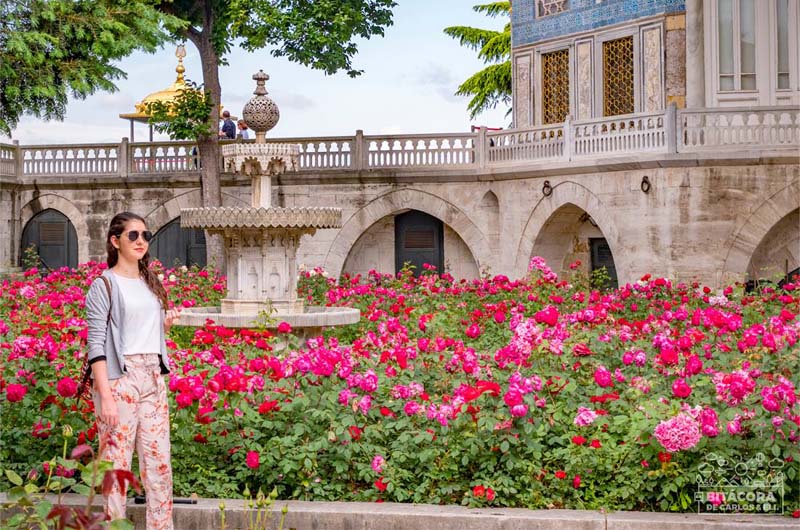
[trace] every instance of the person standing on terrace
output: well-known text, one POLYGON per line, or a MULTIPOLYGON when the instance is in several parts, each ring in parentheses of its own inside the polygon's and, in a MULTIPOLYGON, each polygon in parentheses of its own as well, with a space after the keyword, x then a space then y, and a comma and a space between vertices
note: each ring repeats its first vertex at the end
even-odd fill
MULTIPOLYGON (((147 500, 146 517, 148 530, 173 530, 172 478, 169 413, 164 375, 170 372, 165 339, 166 333, 179 316, 178 309, 169 309, 166 290, 150 267, 149 241, 153 238, 142 217, 130 212, 121 212, 111 220, 106 239, 108 269, 92 282, 86 300, 88 331, 88 360, 93 381, 92 395, 100 438, 100 458, 111 461, 115 469, 130 470, 134 448, 138 454, 140 474, 147 500)), ((112 520, 125 517, 126 493, 116 484, 105 500, 105 512, 112 520)))
POLYGON ((236 125, 231 118, 229 111, 225 110, 223 113, 223 123, 221 129, 219 133, 220 138, 225 139, 235 139, 236 135, 236 125))

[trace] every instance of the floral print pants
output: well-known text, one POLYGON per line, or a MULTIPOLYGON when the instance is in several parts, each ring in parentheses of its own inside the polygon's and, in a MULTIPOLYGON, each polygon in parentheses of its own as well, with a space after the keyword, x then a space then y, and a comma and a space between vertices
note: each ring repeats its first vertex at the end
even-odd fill
MULTIPOLYGON (((110 381, 111 391, 118 409, 119 423, 113 428, 98 419, 98 430, 100 437, 100 459, 112 461, 115 469, 130 470, 134 447, 138 455, 141 482, 146 494, 146 527, 150 530, 173 530, 172 511, 172 471, 170 458, 169 415, 165 381, 161 374, 158 354, 138 354, 125 356, 127 374, 118 379, 110 381)), ((125 518, 126 500, 126 491, 121 491, 117 484, 105 499, 105 509, 112 519, 125 518)), ((94 397, 95 410, 100 411, 100 396, 95 392, 94 397)))

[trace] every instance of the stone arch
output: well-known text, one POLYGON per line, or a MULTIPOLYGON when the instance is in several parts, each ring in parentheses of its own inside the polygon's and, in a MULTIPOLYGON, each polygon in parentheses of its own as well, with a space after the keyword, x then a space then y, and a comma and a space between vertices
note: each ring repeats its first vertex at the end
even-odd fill
POLYGON ((758 247, 774 227, 784 219, 798 209, 798 197, 800 197, 800 180, 795 180, 784 188, 774 193, 749 215, 744 219, 735 232, 728 249, 718 281, 718 285, 723 285, 744 279, 758 247))
MULTIPOLYGON (((148 229, 155 233, 167 224, 180 216, 181 209, 188 208, 198 208, 203 206, 202 201, 202 191, 199 189, 194 189, 174 196, 158 206, 144 216, 148 229)), ((251 205, 234 195, 223 191, 221 196, 230 198, 232 203, 241 203, 242 207, 251 205)))
POLYGON ((518 278, 526 274, 529 261, 533 254, 535 242, 546 225, 557 211, 563 207, 570 205, 578 208, 590 216, 604 236, 608 243, 615 261, 618 279, 621 285, 628 281, 628 266, 623 257, 621 250, 622 246, 619 232, 613 219, 600 199, 587 188, 577 183, 571 181, 559 182, 552 187, 552 194, 548 197, 542 196, 537 200, 525 225, 517 250, 514 266, 514 271, 518 278))
POLYGON ((69 200, 59 195, 48 193, 36 197, 23 206, 20 211, 20 234, 29 221, 36 215, 41 212, 48 209, 56 210, 66 216, 75 228, 77 236, 78 256, 78 264, 89 261, 89 245, 90 235, 87 221, 84 213, 69 200))
POLYGON ((374 199, 353 214, 346 220, 334 239, 324 260, 324 267, 331 275, 338 276, 341 272, 350 250, 362 234, 380 220, 390 215, 412 209, 422 211, 439 219, 453 230, 465 243, 475 259, 479 271, 482 265, 491 263, 491 248, 484 234, 465 212, 450 202, 428 192, 407 188, 389 192, 374 199))

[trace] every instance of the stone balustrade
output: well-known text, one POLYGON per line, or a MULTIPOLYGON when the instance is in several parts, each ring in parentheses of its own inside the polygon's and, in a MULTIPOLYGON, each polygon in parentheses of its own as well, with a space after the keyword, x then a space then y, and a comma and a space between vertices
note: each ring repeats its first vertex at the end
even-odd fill
MULTIPOLYGON (((562 124, 495 131, 480 130, 472 133, 437 134, 365 135, 360 130, 353 136, 271 139, 270 142, 296 144, 299 149, 299 170, 314 172, 339 171, 403 170, 437 171, 502 169, 510 166, 535 169, 539 163, 545 165, 560 161, 588 161, 630 156, 659 157, 684 154, 745 153, 785 152, 794 157, 800 147, 800 106, 701 109, 679 110, 670 105, 665 111, 574 121, 569 118, 562 124)), ((124 138, 120 144, 95 144, 27 146, 0 144, 0 176, 13 177, 29 176, 40 177, 90 175, 166 175, 196 172, 201 164, 193 142, 154 142, 130 143, 124 138)))

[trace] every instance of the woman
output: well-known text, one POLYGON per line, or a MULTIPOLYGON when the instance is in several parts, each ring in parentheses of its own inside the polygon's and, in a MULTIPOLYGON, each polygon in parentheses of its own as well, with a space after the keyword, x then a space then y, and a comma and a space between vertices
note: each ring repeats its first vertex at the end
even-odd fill
MULTIPOLYGON (((172 530, 172 474, 170 458, 169 415, 164 375, 169 372, 165 333, 178 317, 178 309, 168 309, 167 293, 157 276, 148 267, 150 259, 148 248, 152 234, 146 228, 143 217, 124 211, 111 220, 106 240, 108 269, 92 283, 86 298, 88 329, 88 358, 93 380, 93 397, 100 441, 100 458, 112 461, 115 469, 130 470, 134 446, 138 455, 140 474, 147 498, 147 528, 154 530, 172 530)), ((116 486, 105 500, 105 510, 112 520, 125 517, 126 492, 116 486)))
POLYGON ((243 139, 249 139, 249 128, 246 122, 245 121, 240 119, 237 123, 239 136, 243 139))

